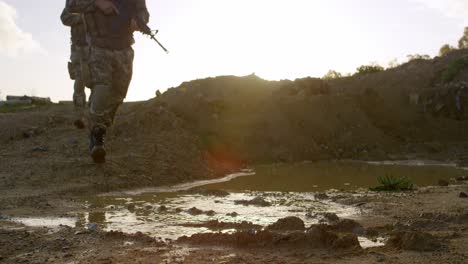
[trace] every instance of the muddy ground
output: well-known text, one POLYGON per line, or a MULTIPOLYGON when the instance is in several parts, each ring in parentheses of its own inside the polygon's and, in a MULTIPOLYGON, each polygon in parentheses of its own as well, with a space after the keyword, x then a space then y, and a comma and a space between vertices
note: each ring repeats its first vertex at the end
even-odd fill
MULTIPOLYGON (((458 110, 453 98, 453 92, 461 91, 463 105, 468 105, 468 69, 464 69, 449 83, 442 83, 440 76, 454 60, 468 57, 468 50, 461 50, 433 60, 417 60, 387 71, 374 74, 349 77, 326 82, 311 78, 292 81, 269 82, 255 76, 239 77, 228 76, 187 82, 150 101, 124 104, 107 139, 109 158, 107 164, 95 166, 87 155, 87 131, 73 128, 73 108, 69 105, 51 105, 0 112, 0 216, 54 215, 61 216, 84 207, 77 202, 80 197, 118 190, 165 185, 219 177, 249 164, 344 159, 370 160, 411 159, 419 158, 463 163, 468 155, 468 106, 458 110)), ((0 220, 0 262, 7 263, 374 263, 468 263, 468 246, 467 199, 458 197, 461 192, 468 192, 466 183, 459 182, 457 186, 426 188, 400 194, 351 194, 329 195, 328 199, 362 208, 362 215, 357 221, 362 225, 366 236, 377 235, 390 239, 385 247, 363 249, 357 246, 355 230, 333 226, 306 226, 304 230, 271 230, 255 232, 249 230, 231 235, 200 235, 175 241, 158 241, 141 234, 131 235, 64 227, 55 230, 27 227, 0 220)))
MULTIPOLYGON (((210 234, 198 234, 175 241, 163 241, 140 234, 130 235, 121 233, 63 226, 55 228, 33 228, 6 221, 0 221, 0 263, 272 263, 461 263, 467 263, 468 253, 468 199, 459 197, 461 192, 468 192, 468 185, 465 181, 448 187, 428 187, 406 193, 331 193, 320 195, 320 199, 328 199, 341 203, 361 207, 362 213, 356 220, 338 219, 333 216, 327 216, 328 222, 319 225, 305 226, 300 219, 294 218, 281 220, 277 223, 262 229, 244 223, 230 228, 238 228, 237 233, 229 234, 214 233, 210 234), (364 249, 359 246, 357 236, 362 236, 372 239, 382 236, 386 241, 386 246, 364 249)), ((207 223, 206 227, 216 229, 222 224, 218 223, 207 223)), ((13 215, 20 211, 3 211, 13 215)), ((42 211, 50 216, 52 212, 42 211)))

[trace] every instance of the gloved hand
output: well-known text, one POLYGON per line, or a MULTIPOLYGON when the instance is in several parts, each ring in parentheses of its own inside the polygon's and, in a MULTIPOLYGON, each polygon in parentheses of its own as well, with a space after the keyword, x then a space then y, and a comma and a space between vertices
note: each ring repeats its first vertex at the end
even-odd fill
POLYGON ((131 29, 133 32, 136 31, 141 31, 141 30, 137 23, 133 18, 131 21, 131 29))
POLYGON ((99 9, 105 14, 108 15, 115 14, 119 14, 119 10, 117 8, 113 3, 111 0, 95 0, 95 6, 99 9))

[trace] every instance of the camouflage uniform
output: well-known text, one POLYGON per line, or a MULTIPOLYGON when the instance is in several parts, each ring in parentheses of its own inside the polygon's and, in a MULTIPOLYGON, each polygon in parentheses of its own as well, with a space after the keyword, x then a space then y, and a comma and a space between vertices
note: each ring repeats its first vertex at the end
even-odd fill
POLYGON ((90 128, 99 127, 104 128, 108 127, 113 123, 116 112, 126 96, 129 85, 132 78, 132 73, 134 53, 131 46, 134 42, 133 33, 130 27, 132 16, 125 13, 126 7, 131 7, 136 14, 131 14, 138 16, 146 23, 149 21, 149 14, 147 10, 145 0, 113 0, 114 3, 119 2, 123 5, 119 11, 119 15, 105 15, 94 6, 94 0, 70 0, 70 10, 84 14, 91 45, 89 63, 92 92, 90 98, 90 128))
POLYGON ((64 25, 71 27, 71 55, 68 69, 71 79, 75 80, 74 87, 73 101, 75 106, 79 111, 83 111, 86 104, 85 84, 87 78, 87 61, 89 54, 89 48, 86 37, 86 29, 81 15, 76 13, 71 13, 68 9, 68 1, 61 15, 61 20, 64 25))
POLYGON ((134 42, 132 24, 133 20, 137 20, 143 23, 148 23, 149 17, 145 0, 110 0, 119 11, 105 15, 96 5, 96 0, 70 0, 69 7, 72 12, 82 13, 86 22, 86 27, 91 47, 90 51, 89 64, 92 91, 90 98, 89 116, 90 130, 90 153, 95 163, 105 163, 106 151, 103 145, 107 127, 112 125, 117 111, 125 98, 132 76, 134 53, 132 46, 134 42))

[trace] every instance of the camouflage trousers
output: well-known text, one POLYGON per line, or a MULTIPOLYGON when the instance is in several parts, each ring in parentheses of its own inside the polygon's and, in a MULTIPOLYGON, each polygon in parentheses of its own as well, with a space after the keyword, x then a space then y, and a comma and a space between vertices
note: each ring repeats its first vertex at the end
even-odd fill
POLYGON ((110 50, 92 46, 91 50, 89 63, 92 89, 90 100, 89 117, 90 129, 97 127, 108 127, 112 125, 117 111, 125 98, 132 78, 134 53, 132 47, 122 50, 110 50))
POLYGON ((71 79, 75 81, 74 86, 73 100, 75 108, 82 112, 85 107, 86 103, 86 99, 85 88, 87 79, 89 78, 88 73, 88 68, 87 66, 89 54, 89 46, 83 46, 71 45, 71 53, 69 67, 69 72, 71 79))

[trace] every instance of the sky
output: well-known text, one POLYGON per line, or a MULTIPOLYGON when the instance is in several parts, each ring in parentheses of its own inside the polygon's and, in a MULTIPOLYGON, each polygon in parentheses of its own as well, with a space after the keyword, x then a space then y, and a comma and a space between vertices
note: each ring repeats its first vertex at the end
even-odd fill
MULTIPOLYGON (((353 73, 358 66, 375 62, 385 66, 392 59, 404 62, 408 54, 425 54, 436 56, 441 46, 446 43, 456 45, 468 23, 468 0, 244 0, 146 0, 151 17, 149 26, 159 30, 158 39, 171 51, 167 55, 151 40, 136 32, 134 74, 126 101, 145 100, 154 97, 156 90, 164 91, 169 88, 178 86, 185 81, 222 75, 248 75, 253 73, 267 80, 293 79, 310 76, 321 77, 330 69, 345 73, 353 73)), ((52 97, 54 101, 71 99, 73 91, 73 82, 69 80, 66 66, 69 56, 69 29, 62 25, 59 17, 66 0, 0 0, 0 99, 8 94, 52 97)))

